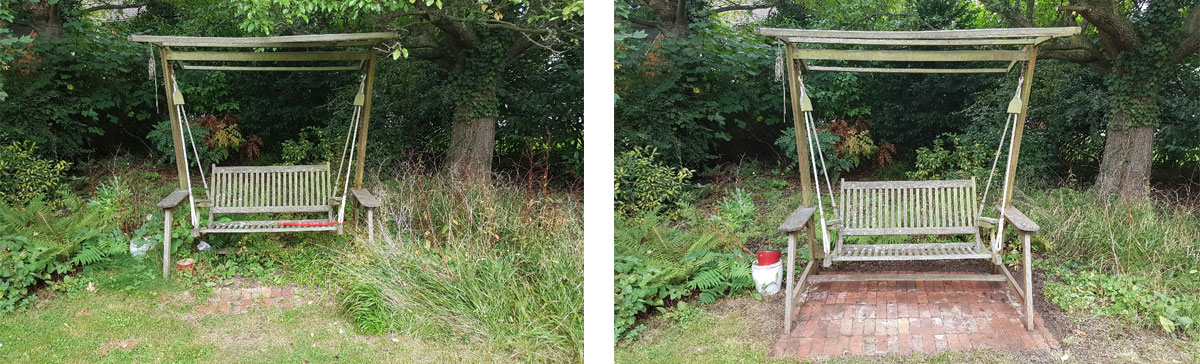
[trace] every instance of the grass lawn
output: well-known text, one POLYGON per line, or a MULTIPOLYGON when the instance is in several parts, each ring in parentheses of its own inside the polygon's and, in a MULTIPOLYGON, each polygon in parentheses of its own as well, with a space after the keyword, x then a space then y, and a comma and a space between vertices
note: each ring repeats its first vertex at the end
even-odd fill
POLYGON ((166 283, 154 274, 154 269, 114 265, 86 271, 78 278, 95 283, 96 291, 60 292, 42 291, 43 300, 36 307, 0 316, 0 362, 9 363, 125 363, 136 362, 219 363, 424 362, 507 362, 507 355, 486 345, 426 339, 402 335, 367 336, 356 334, 352 325, 343 318, 340 310, 330 299, 317 296, 303 298, 305 304, 292 309, 260 308, 245 314, 219 314, 197 315, 196 307, 204 301, 205 287, 188 289, 181 283, 166 283))

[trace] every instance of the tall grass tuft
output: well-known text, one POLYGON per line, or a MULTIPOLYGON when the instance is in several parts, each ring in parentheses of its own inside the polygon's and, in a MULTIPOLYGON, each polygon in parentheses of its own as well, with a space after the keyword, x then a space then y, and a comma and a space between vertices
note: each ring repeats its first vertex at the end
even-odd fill
POLYGON ((389 172, 381 186, 373 191, 384 201, 378 221, 382 226, 374 243, 360 242, 359 247, 343 256, 340 264, 355 288, 343 298, 349 316, 365 331, 392 331, 491 345, 510 352, 522 362, 557 362, 581 360, 582 347, 583 243, 582 204, 579 198, 568 194, 539 195, 506 182, 468 183, 405 168, 389 172))
POLYGON ((1061 188, 1026 196, 1025 206, 1018 206, 1043 228, 1037 235, 1046 242, 1056 257, 1076 257, 1091 268, 1114 274, 1131 274, 1148 280, 1158 288, 1170 291, 1194 289, 1200 286, 1191 271, 1200 268, 1200 215, 1195 209, 1175 204, 1133 203, 1099 197, 1091 193, 1061 188))

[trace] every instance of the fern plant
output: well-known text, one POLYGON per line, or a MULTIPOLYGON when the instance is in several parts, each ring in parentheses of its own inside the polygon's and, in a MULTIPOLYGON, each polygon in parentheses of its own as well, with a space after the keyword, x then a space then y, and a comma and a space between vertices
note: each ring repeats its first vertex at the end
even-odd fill
POLYGON ((750 261, 747 255, 732 253, 715 253, 704 250, 699 250, 692 253, 681 262, 686 266, 695 270, 686 285, 689 289, 700 290, 699 301, 704 304, 711 304, 721 297, 732 296, 754 287, 754 282, 751 274, 750 261))

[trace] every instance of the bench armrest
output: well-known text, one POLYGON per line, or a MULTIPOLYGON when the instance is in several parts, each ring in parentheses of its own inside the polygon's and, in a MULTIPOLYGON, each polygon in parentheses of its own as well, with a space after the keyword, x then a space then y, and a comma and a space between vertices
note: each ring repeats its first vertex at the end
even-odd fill
POLYGON ((172 209, 178 206, 189 194, 187 190, 175 190, 165 198, 158 203, 157 207, 161 209, 172 209))
POLYGON ((375 208, 380 207, 381 203, 378 199, 365 189, 351 189, 351 193, 352 193, 356 201, 361 205, 368 208, 375 208))
POLYGON ((990 229, 995 227, 999 223, 998 219, 982 216, 977 216, 976 225, 982 228, 988 228, 990 229))
POLYGON ((1009 207, 1004 209, 1004 216, 1007 221, 1020 231, 1026 233, 1033 233, 1039 231, 1040 227, 1020 211, 1013 207, 1009 207))
POLYGON ((816 210, 816 206, 801 206, 788 216, 788 217, 780 226, 778 230, 785 233, 791 233, 801 230, 811 219, 816 210))

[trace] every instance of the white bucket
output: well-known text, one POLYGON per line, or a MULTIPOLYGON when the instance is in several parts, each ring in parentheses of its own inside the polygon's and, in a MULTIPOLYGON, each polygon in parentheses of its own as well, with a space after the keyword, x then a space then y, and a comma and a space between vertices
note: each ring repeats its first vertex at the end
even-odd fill
POLYGON ((772 295, 780 291, 783 270, 782 269, 782 260, 770 265, 752 265, 752 278, 754 279, 757 291, 764 296, 772 295))

